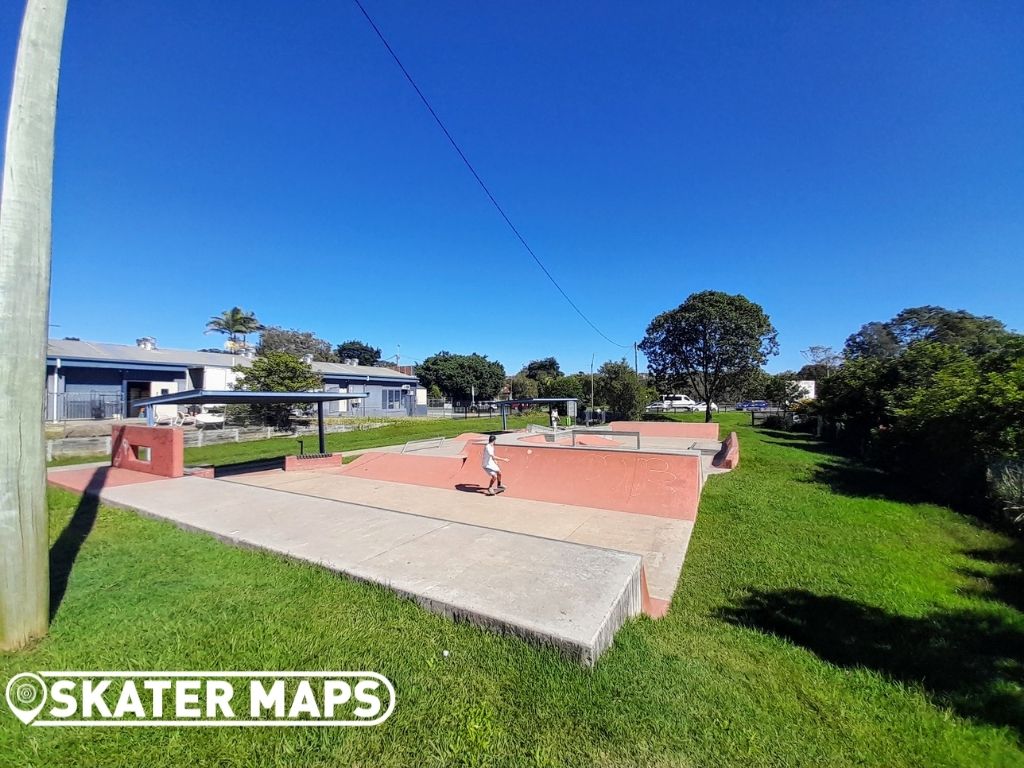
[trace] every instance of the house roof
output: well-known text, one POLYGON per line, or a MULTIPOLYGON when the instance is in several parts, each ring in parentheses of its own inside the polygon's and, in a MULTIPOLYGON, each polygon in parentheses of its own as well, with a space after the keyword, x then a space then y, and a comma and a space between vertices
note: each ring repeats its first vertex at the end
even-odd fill
MULTIPOLYGON (((172 367, 222 367, 247 366, 251 364, 251 359, 239 355, 162 348, 147 349, 134 345, 64 339, 49 339, 48 344, 48 358, 58 358, 113 363, 129 363, 149 365, 164 365, 172 367)), ((412 384, 417 378, 386 367, 368 366, 321 362, 312 362, 312 368, 322 374, 346 377, 397 380, 412 384)))

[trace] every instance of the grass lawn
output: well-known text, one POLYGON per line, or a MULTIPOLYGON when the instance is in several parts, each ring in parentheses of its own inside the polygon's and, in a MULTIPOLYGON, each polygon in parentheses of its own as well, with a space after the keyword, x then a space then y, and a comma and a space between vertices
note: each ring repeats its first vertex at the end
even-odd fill
MULTIPOLYGON (((69 493, 51 490, 54 590, 60 599, 49 636, 27 651, 0 656, 0 684, 16 672, 43 669, 369 669, 389 676, 398 691, 396 712, 383 727, 365 729, 34 729, 22 726, 4 709, 0 717, 0 765, 440 766, 444 765, 699 766, 1024 766, 1024 581, 1021 546, 948 510, 902 498, 878 475, 832 456, 811 437, 751 429, 742 413, 720 416, 739 432, 743 455, 738 471, 709 479, 678 590, 666 619, 632 621, 593 670, 581 669, 551 652, 435 617, 385 591, 264 554, 239 549, 126 512, 94 506, 69 493)), ((371 433, 332 436, 333 442, 368 437, 371 433)), ((465 422, 465 429, 485 428, 482 420, 465 422)))

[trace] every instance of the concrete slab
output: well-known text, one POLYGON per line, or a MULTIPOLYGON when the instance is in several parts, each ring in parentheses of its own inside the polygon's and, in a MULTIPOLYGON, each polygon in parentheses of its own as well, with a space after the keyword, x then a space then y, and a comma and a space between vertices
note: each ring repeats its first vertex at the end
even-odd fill
POLYGON ((693 521, 514 498, 505 493, 493 498, 474 493, 347 476, 334 471, 292 472, 274 470, 225 478, 221 481, 264 487, 323 498, 340 500, 435 518, 634 553, 642 557, 651 597, 670 601, 678 582, 693 526, 693 521))
POLYGON ((258 548, 319 565, 352 577, 387 586, 432 611, 560 649, 567 656, 590 665, 611 645, 615 633, 627 619, 640 613, 644 603, 642 564, 639 555, 573 543, 249 485, 195 477, 186 477, 104 488, 98 494, 105 503, 129 509, 192 530, 205 532, 237 545, 258 548))

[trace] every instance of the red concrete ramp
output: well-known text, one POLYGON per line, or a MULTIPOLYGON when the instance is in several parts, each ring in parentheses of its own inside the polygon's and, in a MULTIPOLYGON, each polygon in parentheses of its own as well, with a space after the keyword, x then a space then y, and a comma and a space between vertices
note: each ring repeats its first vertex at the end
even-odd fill
POLYGON ((715 440, 719 440, 719 424, 713 423, 658 422, 624 421, 616 421, 609 424, 611 430, 640 432, 641 436, 656 437, 670 437, 715 440))
MULTIPOLYGON (((511 459, 501 464, 506 494, 511 497, 688 520, 695 520, 700 492, 700 457, 696 456, 584 449, 498 445, 496 455, 511 459)), ((340 473, 358 477, 482 493, 490 480, 480 465, 484 445, 466 444, 466 458, 435 457, 368 453, 342 469, 340 473)))
MULTIPOLYGON (((577 446, 610 447, 622 447, 620 443, 615 440, 596 435, 592 435, 578 434, 575 439, 577 446)), ((535 444, 552 444, 572 446, 574 439, 570 436, 559 436, 553 440, 547 435, 541 434, 537 434, 519 438, 519 442, 535 444)))
POLYGON ((455 486, 458 481, 457 477, 466 462, 465 456, 430 456, 381 452, 368 452, 361 455, 349 464, 342 467, 338 473, 362 478, 406 483, 416 485, 450 488, 455 486))

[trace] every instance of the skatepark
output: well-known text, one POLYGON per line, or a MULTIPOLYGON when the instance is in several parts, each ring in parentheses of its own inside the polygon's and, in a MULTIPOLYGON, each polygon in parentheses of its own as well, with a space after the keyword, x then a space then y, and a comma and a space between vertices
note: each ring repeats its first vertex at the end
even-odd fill
MULTIPOLYGON (((225 473, 208 471, 155 474, 156 454, 141 463, 127 445, 111 465, 50 470, 51 484, 97 496, 106 503, 214 536, 234 545, 262 549, 391 589, 434 612, 555 648, 590 666, 612 643, 616 632, 628 619, 643 614, 656 619, 665 614, 680 583, 686 552, 697 517, 701 489, 709 476, 736 467, 739 449, 734 435, 721 442, 717 424, 616 422, 599 429, 535 427, 501 434, 495 439, 506 491, 494 497, 485 494, 488 480, 481 461, 487 435, 472 433, 362 451, 343 465, 339 454, 303 462, 288 460, 286 468, 225 473)), ((173 453, 174 428, 152 427, 132 438, 173 453)))

